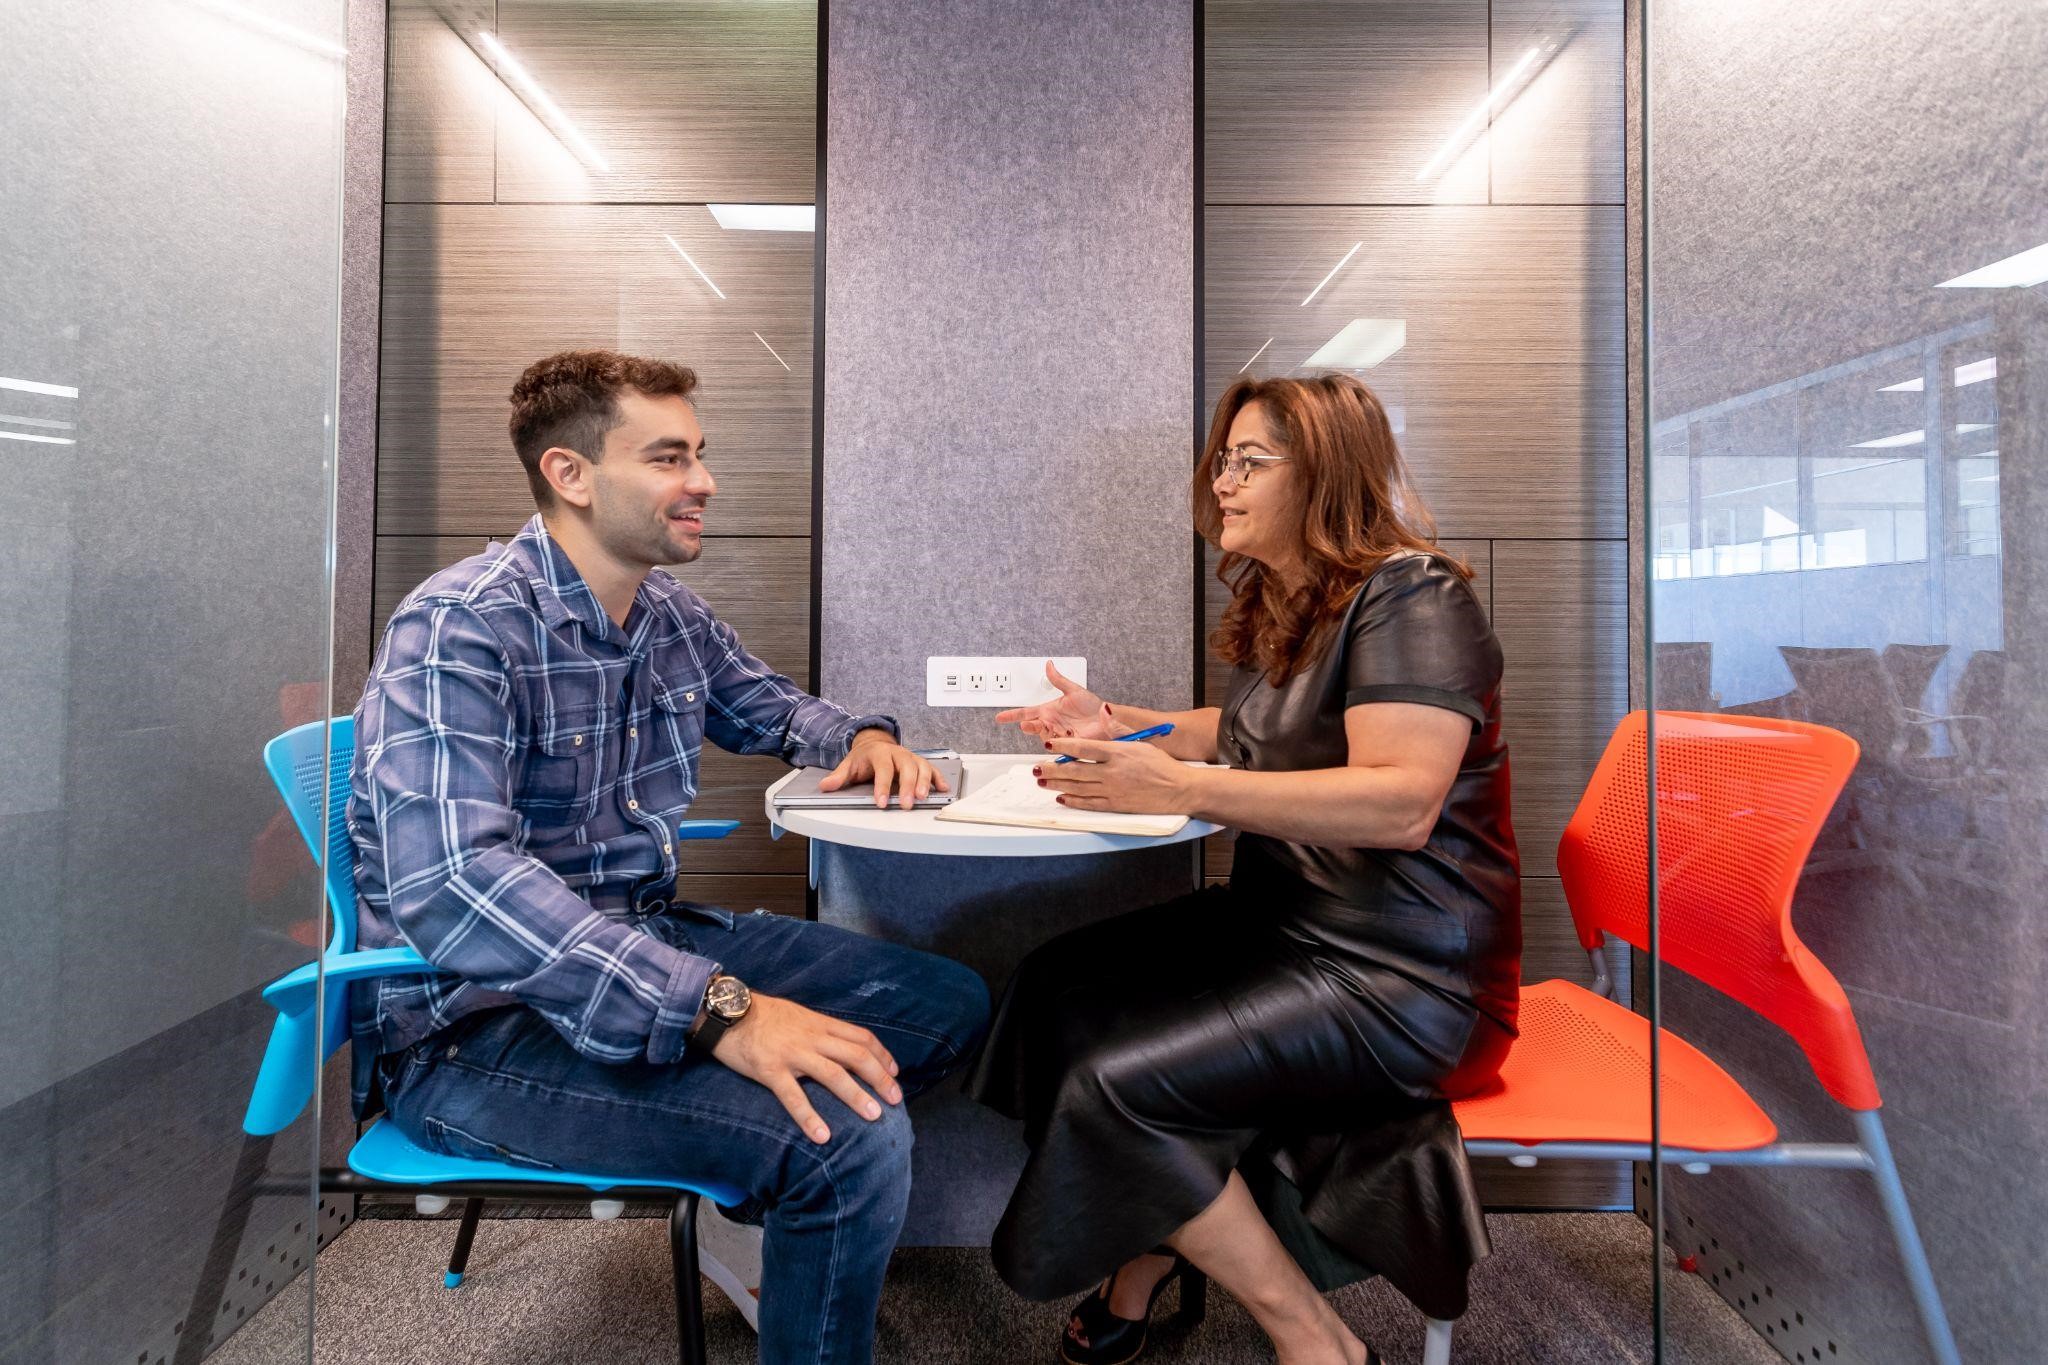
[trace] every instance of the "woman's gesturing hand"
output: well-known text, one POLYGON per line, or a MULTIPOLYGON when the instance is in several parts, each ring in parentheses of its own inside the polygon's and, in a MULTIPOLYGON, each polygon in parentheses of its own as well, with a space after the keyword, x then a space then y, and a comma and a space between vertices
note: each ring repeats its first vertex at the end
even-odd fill
POLYGON ((1033 769, 1041 785, 1057 793, 1061 803, 1078 809, 1151 814, 1194 814, 1194 786, 1201 769, 1189 767, 1154 745, 1143 741, 1126 743, 1072 738, 1047 740, 1046 747, 1055 754, 1067 754, 1084 761, 1058 765, 1049 759, 1033 769))
POLYGON ((1107 702, 1084 687, 1067 678, 1048 659, 1046 667, 1046 678, 1062 693, 1057 699, 1034 706, 1001 711, 994 717, 998 723, 1018 723, 1024 733, 1047 739, 1069 737, 1096 739, 1113 739, 1134 730, 1115 719, 1107 702))

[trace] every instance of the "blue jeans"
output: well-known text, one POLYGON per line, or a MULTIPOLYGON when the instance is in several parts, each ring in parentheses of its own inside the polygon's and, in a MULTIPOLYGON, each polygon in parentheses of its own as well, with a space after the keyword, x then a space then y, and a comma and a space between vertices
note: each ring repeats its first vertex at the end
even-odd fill
MULTIPOLYGON (((880 1119, 868 1122, 814 1081, 802 1085, 833 1136, 822 1146, 805 1137, 770 1091, 716 1061, 693 1054, 675 1065, 605 1065, 577 1054, 540 1015, 522 1006, 467 1017, 412 1048, 383 1059, 387 1108, 403 1133, 433 1151, 627 1178, 660 1175, 720 1181, 744 1189, 761 1207, 764 1230, 759 1359, 765 1365, 865 1365, 872 1360, 874 1323, 887 1266, 902 1227, 910 1186, 911 1121, 905 1107, 884 1104, 880 1119)), ((760 913, 738 916, 717 907, 683 905, 645 926, 666 941, 712 958, 754 989, 869 1028, 897 1061, 906 1098, 932 1086, 964 1062, 983 1036, 989 1010, 988 991, 978 974, 950 960, 827 925, 760 913)))

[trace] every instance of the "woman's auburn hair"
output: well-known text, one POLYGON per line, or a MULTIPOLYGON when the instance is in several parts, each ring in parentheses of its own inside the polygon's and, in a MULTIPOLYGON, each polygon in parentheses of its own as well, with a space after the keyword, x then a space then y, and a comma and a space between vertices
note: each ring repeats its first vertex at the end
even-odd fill
POLYGON ((1233 596, 1209 642, 1226 662, 1255 668, 1277 687, 1317 658, 1360 587, 1387 559, 1406 552, 1427 553, 1467 580, 1473 576, 1468 565, 1435 544, 1436 523, 1412 487, 1385 409, 1367 386, 1347 374, 1328 374, 1311 379, 1239 377, 1221 396, 1195 470, 1192 497, 1196 531, 1212 545, 1218 544, 1223 520, 1213 489, 1216 459, 1238 414, 1251 403, 1259 403, 1270 433, 1283 444, 1293 472, 1307 583, 1291 595, 1282 588, 1277 575, 1254 558, 1226 552, 1216 571, 1233 596))

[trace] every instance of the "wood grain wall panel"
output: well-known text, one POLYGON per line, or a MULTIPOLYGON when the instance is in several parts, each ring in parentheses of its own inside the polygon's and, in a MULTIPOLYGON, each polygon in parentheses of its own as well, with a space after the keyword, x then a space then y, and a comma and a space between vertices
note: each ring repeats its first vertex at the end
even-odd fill
POLYGON ((1621 537, 1626 535, 1622 210, 1608 207, 1451 207, 1421 208, 1211 208, 1206 215, 1206 395, 1211 404, 1256 353, 1253 374, 1309 373, 1308 360, 1355 319, 1403 323, 1405 342, 1363 376, 1391 409, 1416 483, 1447 537, 1621 537), (1344 264, 1305 307, 1303 301, 1341 260, 1344 264))
MULTIPOLYGON (((1230 600, 1228 589, 1215 575, 1221 552, 1213 545, 1205 547, 1205 602, 1202 626, 1206 662, 1202 706, 1220 706, 1228 690, 1233 669, 1206 646, 1230 600)), ((1474 571, 1473 585, 1483 605, 1491 612, 1491 545, 1487 541, 1440 541, 1444 548, 1464 559, 1474 571)), ((1204 839, 1204 870, 1208 878, 1228 878, 1235 835, 1228 831, 1204 839)))
POLYGON ((371 641, 372 655, 380 644, 391 615, 403 598, 433 573, 482 550, 491 538, 486 536, 378 536, 375 547, 371 641))
POLYGON ((1514 821, 1525 876, 1555 876, 1556 844, 1611 733, 1627 707, 1627 547, 1624 541, 1499 541, 1494 546, 1494 624, 1505 654, 1504 719, 1513 777, 1514 821))
POLYGON ((817 5, 796 3, 678 3, 674 0, 498 0, 496 25, 502 42, 545 88, 609 169, 580 163, 559 138, 521 105, 499 119, 497 196, 500 201, 811 203, 815 190, 817 5))
POLYGON ((1424 178, 1419 175, 1488 92, 1486 0, 1307 0, 1210 0, 1205 5, 1205 182, 1207 202, 1273 204, 1484 202, 1487 190, 1485 137, 1424 178))
POLYGON ((389 6, 387 107, 383 197, 388 202, 490 202, 494 195, 494 126, 500 99, 509 99, 503 84, 452 28, 432 0, 392 0, 389 6))
POLYGON ((574 347, 611 347, 690 364, 702 380, 696 401, 719 491, 706 523, 711 534, 810 534, 812 247, 810 234, 723 231, 702 207, 393 205, 386 214, 378 526, 382 534, 484 534, 520 524, 532 511, 532 498, 506 434, 509 390, 524 367, 547 354, 574 347), (726 296, 721 299, 676 250, 684 250, 726 296))
POLYGON ((1490 134, 1492 203, 1622 204, 1623 200, 1623 0, 1491 0, 1492 65, 1497 79, 1532 50, 1541 54, 1558 45, 1548 57, 1539 56, 1535 76, 1495 114, 1490 134))

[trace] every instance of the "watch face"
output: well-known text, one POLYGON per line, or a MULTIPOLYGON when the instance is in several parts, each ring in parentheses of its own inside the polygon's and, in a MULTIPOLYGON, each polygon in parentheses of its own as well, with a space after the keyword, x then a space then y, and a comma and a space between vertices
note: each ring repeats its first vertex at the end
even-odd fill
POLYGON ((708 988, 706 996, 706 1006, 710 1011, 727 1020, 733 1020, 743 1016, 751 1005, 751 992, 738 978, 723 976, 713 979, 708 988))

